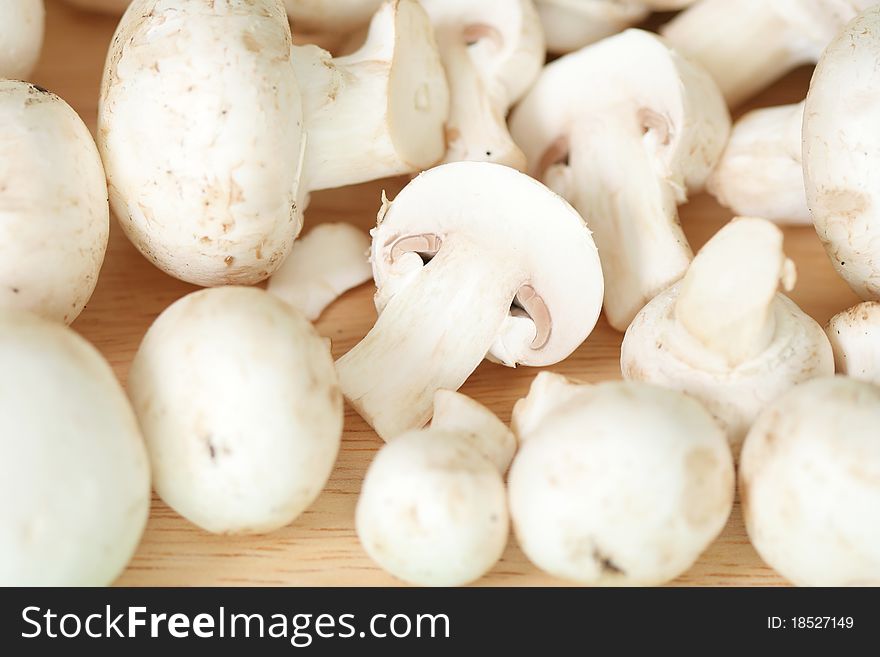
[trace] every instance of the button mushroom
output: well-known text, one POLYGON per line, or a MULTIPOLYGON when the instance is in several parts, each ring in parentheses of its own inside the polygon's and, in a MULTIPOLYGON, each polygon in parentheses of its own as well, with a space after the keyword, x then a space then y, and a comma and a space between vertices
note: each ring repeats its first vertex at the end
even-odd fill
POLYGON ((440 390, 436 392, 434 417, 430 428, 401 434, 381 449, 367 470, 356 511, 356 526, 359 539, 370 557, 391 574, 410 583, 423 586, 456 586, 466 584, 482 576, 498 561, 507 543, 509 528, 506 491, 502 477, 512 459, 516 446, 514 437, 504 424, 487 409, 460 393, 440 390))
POLYGON ((873 4, 877 0, 814 0, 807 2, 784 0, 700 0, 696 4, 680 14, 660 30, 663 35, 675 49, 705 67, 715 79, 729 104, 736 106, 798 66, 815 62, 825 47, 842 27, 860 10, 873 4))
POLYGON ((278 0, 234 0, 212 3, 177 0, 136 0, 121 21, 109 53, 100 102, 98 140, 107 170, 112 207, 128 236, 142 253, 167 273, 196 284, 256 283, 273 273, 288 254, 301 226, 306 192, 423 168, 441 159, 444 150, 443 123, 448 112, 448 90, 426 15, 415 0, 396 0, 385 5, 373 20, 368 41, 359 53, 335 60, 315 46, 293 48, 287 19, 278 0))
POLYGON ((543 570, 555 576, 590 585, 656 585, 673 579, 688 569, 723 528, 732 507, 734 495, 734 467, 721 427, 697 401, 681 393, 640 383, 616 382, 577 385, 544 371, 535 378, 528 395, 514 406, 512 426, 522 445, 509 474, 510 511, 517 539, 529 559, 543 570))
POLYGON ((722 422, 736 453, 749 427, 761 409, 795 384, 818 376, 833 375, 833 357, 830 345, 821 327, 786 296, 777 293, 780 281, 788 291, 797 279, 793 264, 782 251, 782 233, 775 225, 763 219, 739 218, 724 226, 699 252, 683 280, 657 296, 639 314, 625 334, 621 354, 621 367, 624 379, 645 381, 681 390, 699 399, 722 422))
POLYGON ((836 371, 861 380, 865 380, 880 385, 880 302, 864 302, 833 316, 826 329, 833 351, 836 371))
POLYGON ((331 30, 337 32, 350 32, 366 24, 378 9, 383 0, 282 0, 287 12, 297 30, 302 27, 309 31, 318 31, 331 30))
POLYGON ((78 116, 63 100, 39 87, 23 82, 0 80, 0 237, 0 308, 20 308, 55 321, 70 323, 80 314, 94 291, 107 246, 109 231, 109 212, 104 171, 97 149, 89 131, 78 116))
POLYGON ((724 102, 709 76, 674 53, 656 36, 640 30, 630 30, 550 63, 512 116, 511 133, 528 157, 529 171, 571 201, 593 229, 607 285, 605 311, 610 325, 622 332, 645 303, 682 276, 693 255, 678 222, 676 205, 685 201, 688 191, 700 188, 723 150, 731 123, 724 102))
POLYGON ((68 328, 20 311, 0 312, 0 361, 8 374, 0 384, 0 586, 104 586, 112 583, 132 558, 146 524, 150 503, 150 480, 147 456, 133 411, 111 369, 95 348, 68 328))
POLYGON ((511 105, 523 96, 539 74, 545 58, 544 41, 537 14, 532 0, 422 0, 422 4, 431 19, 450 88, 451 107, 446 129, 447 141, 446 162, 478 160, 500 163, 522 170, 526 167, 525 156, 513 141, 507 127, 506 116, 511 105))
POLYGON ((258 533, 271 531, 292 522, 314 501, 328 479, 339 448, 343 422, 341 398, 328 345, 296 310, 264 291, 255 288, 221 287, 189 294, 165 310, 149 329, 132 363, 128 389, 144 434, 152 463, 156 491, 167 504, 196 525, 215 533, 258 533))
POLYGON ((802 586, 880 586, 880 525, 877 521, 880 494, 880 387, 844 377, 828 377, 801 384, 770 405, 759 417, 749 433, 743 449, 739 483, 744 518, 749 537, 762 558, 787 580, 802 586))
POLYGON ((763 217, 780 224, 811 224, 811 216, 807 205, 802 162, 802 139, 803 103, 753 110, 735 123, 729 142, 721 159, 707 182, 707 190, 722 204, 738 215, 763 217))
POLYGON ((880 134, 876 129, 874 106, 880 99, 880 69, 876 66, 880 53, 880 6, 875 6, 854 19, 825 51, 815 71, 806 101, 803 131, 804 172, 808 202, 816 229, 835 268, 857 294, 864 299, 880 299, 880 158, 880 134))
POLYGON ((509 325, 513 303, 529 316, 531 331, 517 333, 521 342, 506 342, 515 362, 533 366, 554 364, 572 353, 589 335, 600 311, 603 283, 598 257, 588 229, 574 209, 540 183, 506 166, 482 162, 463 162, 444 165, 423 173, 407 185, 393 202, 384 206, 373 234, 371 259, 382 313, 366 337, 336 363, 343 392, 354 407, 385 440, 423 425, 430 417, 434 391, 443 388, 457 391, 509 325))
POLYGON ((45 10, 43 0, 3 0, 0 4, 0 78, 19 79, 26 79, 35 67, 41 51, 44 35, 45 10))

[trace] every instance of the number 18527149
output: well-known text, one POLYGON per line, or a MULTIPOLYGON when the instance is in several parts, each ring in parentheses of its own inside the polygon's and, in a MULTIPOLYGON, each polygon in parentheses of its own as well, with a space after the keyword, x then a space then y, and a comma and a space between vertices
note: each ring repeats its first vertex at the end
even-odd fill
POLYGON ((786 618, 775 616, 771 616, 767 618, 767 625, 768 629, 852 629, 854 626, 854 619, 850 616, 795 616, 786 618))

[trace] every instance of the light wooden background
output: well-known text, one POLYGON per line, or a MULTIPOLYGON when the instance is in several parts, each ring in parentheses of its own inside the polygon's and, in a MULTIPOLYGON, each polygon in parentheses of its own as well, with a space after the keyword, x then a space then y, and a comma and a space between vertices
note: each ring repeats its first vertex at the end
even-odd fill
MULTIPOLYGON (((340 458, 325 491, 308 511, 287 528, 263 537, 213 536, 191 525, 155 498, 148 528, 135 558, 117 583, 124 585, 392 585, 398 582, 375 566, 360 547, 353 528, 353 515, 362 477, 381 441, 353 410, 346 407, 345 430, 340 458)), ((124 384, 131 360, 144 333, 157 315, 172 302, 194 289, 159 272, 137 253, 114 223, 108 253, 95 295, 73 327, 96 345, 111 363, 124 384)), ((66 99, 94 131, 99 85, 104 58, 116 21, 112 18, 79 12, 55 0, 48 0, 48 22, 45 48, 34 81, 66 99)), ((737 505, 724 532, 693 567, 674 583, 685 585, 776 585, 784 582, 765 566, 748 542, 737 505)), ((786 249, 798 265, 799 281, 792 297, 820 323, 858 300, 834 273, 811 227, 786 229, 786 249)), ((346 220, 368 230, 374 221, 383 187, 392 198, 406 181, 390 180, 315 195, 306 217, 306 227, 328 220, 346 220)), ((332 339, 335 358, 347 351, 367 332, 375 319, 371 285, 365 285, 332 305, 316 325, 320 333, 332 339)), ((507 421, 514 401, 525 394, 536 369, 512 370, 484 362, 462 389, 507 421)), ((618 356, 621 337, 602 320, 594 333, 574 355, 552 370, 589 381, 619 378, 618 356)), ((543 585, 564 583, 544 575, 528 562, 512 537, 502 560, 478 585, 543 585)), ((698 195, 682 211, 684 227, 696 249, 731 216, 706 195, 698 195)), ((801 68, 753 102, 749 107, 799 101, 806 92, 811 70, 801 68)))

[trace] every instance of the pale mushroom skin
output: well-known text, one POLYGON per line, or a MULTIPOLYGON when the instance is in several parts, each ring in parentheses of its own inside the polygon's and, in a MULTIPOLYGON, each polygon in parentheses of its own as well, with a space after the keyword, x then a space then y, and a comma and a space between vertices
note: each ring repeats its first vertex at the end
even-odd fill
POLYGON ((408 432, 394 438, 379 451, 367 471, 356 509, 356 529, 361 543, 371 558, 387 571, 400 579, 419 586, 461 586, 480 578, 499 560, 507 543, 509 531, 507 496, 502 476, 513 455, 516 444, 512 434, 503 423, 486 408, 460 393, 441 390, 436 393, 437 408, 430 428, 408 432))
POLYGON ((511 116, 511 133, 528 158, 529 172, 570 201, 590 225, 600 254, 607 287, 605 314, 612 327, 623 332, 643 305, 683 275, 693 255, 678 219, 677 206, 687 200, 688 192, 700 190, 725 147, 730 127, 730 116, 716 85, 706 73, 675 53, 657 36, 634 28, 551 62, 511 116), (588 86, 580 82, 586 78, 595 81, 588 86))
POLYGON ((826 49, 814 73, 806 101, 803 131, 803 155, 806 190, 815 228, 836 271, 863 300, 880 300, 880 136, 876 129, 874 106, 880 99, 880 69, 876 66, 880 53, 880 7, 875 6, 854 19, 826 49))
POLYGON ((27 310, 47 319, 69 324, 79 316, 94 291, 104 258, 109 236, 109 211, 104 170, 92 136, 77 114, 61 99, 46 90, 24 82, 0 80, 0 256, 0 309, 27 310))
POLYGON ((301 27, 308 31, 320 31, 349 32, 367 24, 384 0, 283 0, 283 3, 296 31, 299 31, 301 27))
POLYGON ((722 205, 729 208, 738 216, 757 216, 771 220, 778 224, 811 225, 812 219, 807 203, 803 172, 802 147, 803 103, 758 109, 746 114, 735 123, 728 144, 720 161, 707 182, 706 189, 722 205))
POLYGON ((150 477, 148 459, 133 411, 112 370, 97 350, 67 327, 17 310, 0 313, 0 361, 11 375, 0 381, 0 522, 0 586, 105 586, 111 584, 127 565, 141 539, 150 507, 150 477))
POLYGON ((724 528, 734 500, 734 470, 732 458, 721 427, 699 403, 685 394, 641 383, 609 382, 593 385, 572 383, 560 376, 544 371, 535 378, 528 395, 514 406, 512 426, 522 444, 509 474, 510 511, 515 533, 526 556, 548 574, 587 585, 655 585, 670 581, 686 571, 724 528))
POLYGON ((832 317, 826 329, 834 354, 836 372, 861 380, 880 385, 880 302, 863 302, 832 317))
POLYGON ((745 523, 751 542, 765 562, 790 582, 803 586, 880 586, 880 523, 876 522, 880 501, 880 387, 845 377, 828 377, 801 384, 768 407, 757 420, 746 438, 740 467, 739 486, 745 523))
POLYGON ((195 524, 213 533, 232 534, 266 533, 291 523, 315 500, 328 479, 340 445, 343 420, 342 401, 328 344, 296 310, 268 293, 255 288, 223 287, 199 291, 180 299, 163 312, 148 331, 134 359, 129 377, 129 392, 142 429, 153 466, 155 491, 170 507, 195 524))
POLYGON ((0 4, 0 79, 27 79, 37 64, 42 47, 44 36, 45 10, 43 0, 3 0, 0 4))
POLYGON ((815 62, 840 29, 860 11, 873 4, 876 0, 701 0, 681 13, 661 29, 661 33, 677 51, 706 68, 716 81, 731 107, 737 106, 798 66, 815 62))
POLYGON ((372 279, 372 271, 369 261, 370 240, 367 234, 347 223, 325 223, 315 227, 295 243, 290 255, 280 269, 269 281, 267 290, 302 312, 309 321, 315 321, 329 305, 347 291, 372 279))
POLYGON ((425 424, 431 417, 433 395, 437 389, 458 390, 502 336, 517 338, 507 341, 503 356, 515 363, 532 366, 550 365, 567 357, 588 337, 598 318, 604 285, 595 245, 583 220, 569 204, 531 177, 502 165, 483 162, 461 162, 442 165, 421 174, 407 185, 392 202, 384 202, 373 237, 371 254, 379 318, 365 338, 336 362, 343 393, 357 411, 385 440, 425 424), (508 333, 517 306, 529 316, 527 330, 508 333))
POLYGON ((788 298, 777 291, 780 285, 790 291, 797 276, 792 262, 784 256, 780 229, 764 219, 737 218, 722 228, 700 251, 683 280, 660 294, 643 309, 626 332, 621 349, 621 369, 624 379, 649 382, 679 390, 699 399, 724 427, 736 456, 747 431, 762 409, 797 383, 834 373, 833 353, 823 329, 788 298))

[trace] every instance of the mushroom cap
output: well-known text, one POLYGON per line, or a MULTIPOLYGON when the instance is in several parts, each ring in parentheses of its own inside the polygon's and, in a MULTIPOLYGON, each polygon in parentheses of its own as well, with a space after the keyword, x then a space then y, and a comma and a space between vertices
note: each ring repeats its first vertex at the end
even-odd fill
POLYGON ((416 253, 395 254, 395 245, 410 237, 436 236, 433 246, 443 249, 444 242, 453 248, 456 241, 468 241, 488 257, 497 258, 499 272, 519 279, 521 285, 531 287, 543 301, 551 329, 542 347, 534 348, 527 344, 518 349, 517 363, 536 366, 553 364, 566 357, 584 341, 596 323, 601 307, 604 286, 597 252, 589 231, 580 215, 564 200, 530 177, 505 166, 483 162, 459 162, 443 165, 422 173, 405 187, 392 202, 384 205, 374 230, 371 257, 378 298, 386 300, 406 284, 408 273, 424 265, 416 253), (382 290, 390 279, 391 290, 382 290))
POLYGON ((169 506, 200 527, 216 533, 256 533, 270 531, 290 523, 314 501, 328 479, 339 449, 343 420, 342 399, 328 345, 298 311, 266 292, 255 288, 223 287, 196 292, 180 299, 163 312, 148 331, 134 359, 129 377, 129 392, 143 430, 153 466, 156 491, 169 506))
POLYGON ((0 361, 10 374, 0 381, 0 524, 0 586, 107 586, 122 572, 136 549, 145 526, 150 506, 150 478, 147 456, 133 411, 110 367, 94 347, 65 326, 22 312, 8 311, 0 314, 0 361))
POLYGON ((275 271, 289 252, 302 224, 298 195, 302 149, 301 100, 291 56, 291 36, 287 19, 277 0, 232 0, 217 3, 182 0, 135 0, 121 21, 110 48, 104 76, 99 113, 98 142, 107 172, 111 206, 128 237, 145 256, 169 274, 195 284, 257 283, 275 271))
POLYGON ((750 539, 762 558, 776 571, 795 584, 810 586, 880 585, 880 524, 877 520, 880 492, 880 387, 844 377, 827 377, 801 384, 767 407, 750 430, 742 454, 739 482, 744 518, 750 539))
POLYGON ((3 0, 0 4, 0 53, 0 78, 19 79, 26 79, 34 68, 40 55, 44 37, 45 10, 43 0, 3 0))
POLYGON ((880 302, 864 302, 833 316, 826 329, 834 354, 836 372, 880 385, 880 302))
POLYGON ((687 570, 723 528, 732 507, 734 492, 733 462, 721 428, 698 402, 683 394, 640 383, 618 382, 576 386, 559 400, 541 403, 529 398, 560 387, 543 384, 539 376, 523 407, 521 399, 514 411, 514 426, 527 431, 518 435, 522 443, 509 474, 510 509, 515 533, 528 558, 547 573, 586 584, 651 585, 669 581, 687 570), (532 414, 538 405, 546 411, 539 417, 519 418, 530 405, 532 414))
POLYGON ((568 53, 600 40, 642 20, 648 15, 649 10, 641 0, 535 0, 545 34, 548 51, 555 53, 568 53))
POLYGON ((368 554, 387 571, 408 582, 424 586, 454 586, 466 584, 482 576, 497 562, 506 546, 509 528, 506 493, 503 481, 495 465, 479 451, 468 437, 452 432, 429 429, 410 432, 397 437, 380 450, 367 471, 356 510, 356 529, 361 542, 368 554))
POLYGON ((880 69, 876 66, 880 53, 880 7, 873 7, 854 19, 826 49, 814 73, 805 106, 803 133, 803 159, 807 198, 816 229, 836 270, 862 299, 880 299, 880 184, 880 135, 876 128, 876 106, 880 99, 880 69))
POLYGON ((53 94, 25 82, 0 80, 0 178, 0 281, 0 308, 14 308, 31 311, 44 318, 69 324, 81 313, 94 290, 104 258, 109 234, 109 212, 104 168, 91 134, 79 117, 65 102, 53 94))

